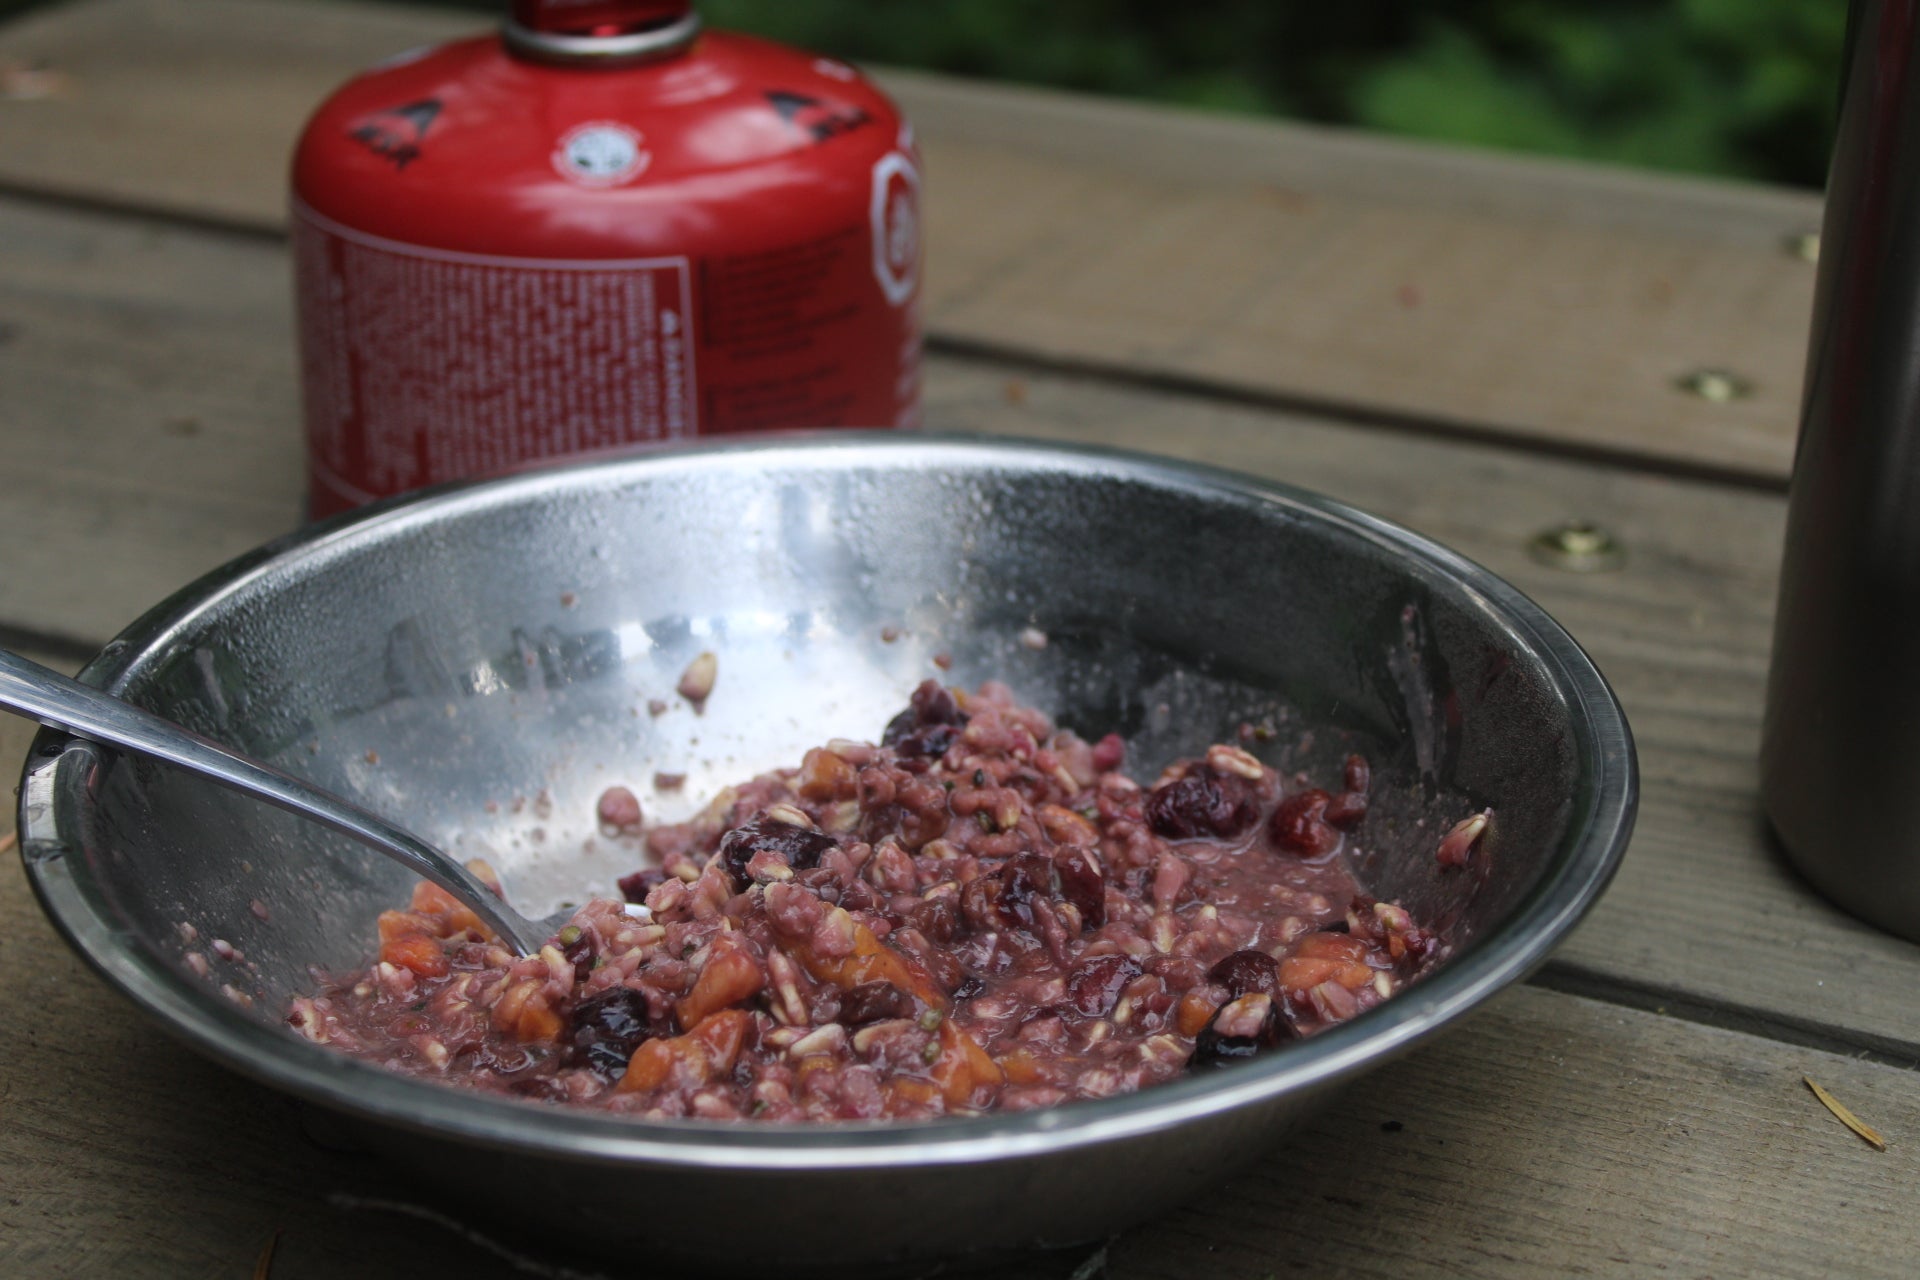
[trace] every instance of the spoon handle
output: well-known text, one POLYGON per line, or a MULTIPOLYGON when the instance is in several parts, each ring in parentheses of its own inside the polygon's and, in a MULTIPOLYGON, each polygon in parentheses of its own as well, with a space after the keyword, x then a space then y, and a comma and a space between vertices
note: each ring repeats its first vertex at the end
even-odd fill
POLYGON ((516 912, 464 866, 413 834, 341 797, 6 650, 0 648, 0 708, 91 741, 162 761, 339 831, 398 862, 457 897, 521 955, 536 952, 546 937, 543 929, 516 912))

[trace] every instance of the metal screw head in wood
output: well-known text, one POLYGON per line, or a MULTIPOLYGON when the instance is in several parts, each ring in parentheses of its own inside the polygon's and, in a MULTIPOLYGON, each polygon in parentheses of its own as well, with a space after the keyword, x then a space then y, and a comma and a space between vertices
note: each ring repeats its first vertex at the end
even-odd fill
POLYGON ((1529 543, 1529 553, 1538 561, 1551 567, 1574 572, 1595 572, 1622 568, 1625 561, 1625 550, 1609 532, 1588 522, 1573 520, 1538 533, 1529 543))
POLYGON ((1736 373, 1722 369, 1707 368, 1691 371, 1677 378, 1675 384, 1679 389, 1713 403, 1726 403, 1747 397, 1752 393, 1753 385, 1750 380, 1736 373))

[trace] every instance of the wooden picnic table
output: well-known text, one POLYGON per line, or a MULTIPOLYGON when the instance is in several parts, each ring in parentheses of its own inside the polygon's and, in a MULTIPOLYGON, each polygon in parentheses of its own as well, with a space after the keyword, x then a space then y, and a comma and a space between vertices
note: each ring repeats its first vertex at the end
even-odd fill
MULTIPOLYGON (((1622 696, 1639 740, 1645 793, 1633 848, 1607 898, 1547 967, 1447 1037, 1360 1081, 1250 1174, 1107 1245, 1104 1272, 1117 1277, 1617 1274, 1910 1276, 1919 1250, 1920 950, 1853 922, 1814 896, 1770 845, 1757 804, 1755 759, 1813 273, 1806 250, 1821 210, 1814 194, 1521 159, 915 74, 881 74, 921 130, 928 174, 927 417, 933 427, 1111 444, 1208 461, 1320 490, 1428 533, 1512 580, 1570 627, 1622 696), (1600 523, 1626 548, 1623 569, 1575 574, 1532 559, 1529 540, 1571 518, 1600 523), (1883 1153, 1850 1134, 1809 1094, 1813 1077, 1889 1137, 1883 1153)), ((284 229, 284 164, 303 114, 348 73, 401 49, 473 30, 471 15, 307 0, 77 0, 34 8, 0 30, 0 642, 72 667, 175 586, 299 522, 303 479, 284 229)), ((272 1276, 526 1273, 491 1247, 486 1225, 438 1217, 381 1166, 307 1133, 293 1104, 181 1049, 85 970, 47 927, 10 858, 0 880, 0 1275, 245 1276, 277 1236, 272 1276)), ((1031 1278, 1100 1274, 1086 1253, 1032 1262, 1031 1278)), ((26 734, 0 724, 0 765, 15 774, 26 734)))

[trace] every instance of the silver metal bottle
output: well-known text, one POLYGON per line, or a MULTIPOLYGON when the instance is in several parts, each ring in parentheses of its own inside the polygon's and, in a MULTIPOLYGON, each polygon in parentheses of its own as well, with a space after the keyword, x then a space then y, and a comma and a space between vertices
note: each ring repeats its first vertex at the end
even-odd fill
POLYGON ((1920 942, 1920 282, 1920 4, 1913 0, 1855 0, 1850 15, 1839 126, 1830 170, 1800 434, 1795 460, 1761 760, 1762 805, 1794 864, 1827 898, 1870 923, 1920 942))

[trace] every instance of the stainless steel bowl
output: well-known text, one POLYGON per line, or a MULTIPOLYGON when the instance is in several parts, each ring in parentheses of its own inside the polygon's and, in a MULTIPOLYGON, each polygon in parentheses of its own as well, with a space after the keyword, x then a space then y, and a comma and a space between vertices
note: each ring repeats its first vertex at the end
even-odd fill
POLYGON ((593 836, 595 796, 625 781, 664 814, 834 736, 873 737, 942 652, 959 684, 995 677, 1088 736, 1119 728, 1139 776, 1253 722, 1279 730, 1261 749, 1273 763, 1325 772, 1355 745, 1374 759, 1377 796, 1359 869, 1370 889, 1450 924, 1462 948, 1438 973, 1382 1007, 1286 1051, 1138 1094, 1047 1111, 932 1123, 784 1128, 625 1120, 472 1094, 382 1072, 303 1042, 280 1019, 314 963, 342 971, 365 959, 375 915, 407 894, 407 874, 346 842, 185 776, 44 731, 23 774, 22 852, 42 905, 77 950, 132 1000, 219 1062, 322 1107, 469 1217, 575 1247, 786 1273, 880 1268, 1091 1240, 1160 1210, 1259 1155, 1331 1088, 1428 1037, 1540 963, 1605 887, 1630 833, 1637 783, 1628 725, 1600 675, 1560 627, 1504 582, 1421 537, 1328 500, 1231 474, 1119 453, 960 439, 845 434, 630 454, 443 490, 314 528, 243 558, 167 600, 107 647, 83 678, 381 809, 459 853, 492 859, 518 903, 537 915, 638 865, 635 850, 593 836), (1437 835, 1472 804, 1497 813, 1470 871, 1443 873, 1432 858, 1437 835), (719 682, 701 715, 672 696, 678 673, 702 649, 719 653, 719 682), (246 956, 199 976, 186 957, 217 936, 246 956), (690 774, 683 799, 646 790, 656 768, 690 774))

